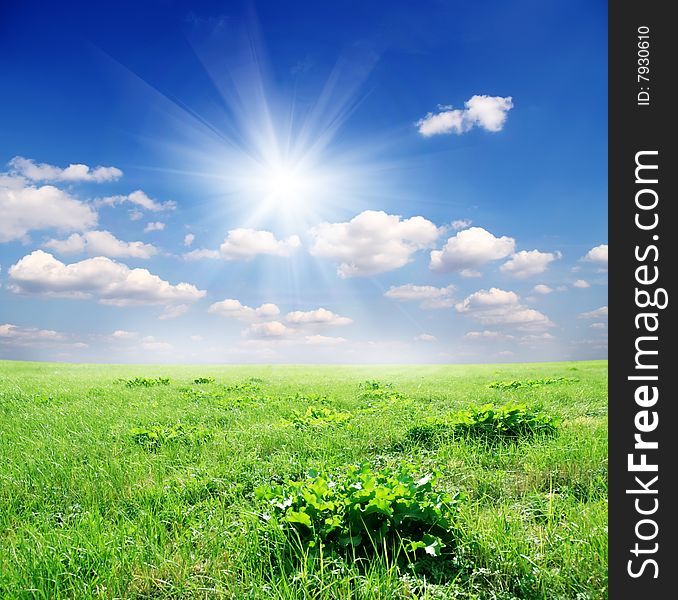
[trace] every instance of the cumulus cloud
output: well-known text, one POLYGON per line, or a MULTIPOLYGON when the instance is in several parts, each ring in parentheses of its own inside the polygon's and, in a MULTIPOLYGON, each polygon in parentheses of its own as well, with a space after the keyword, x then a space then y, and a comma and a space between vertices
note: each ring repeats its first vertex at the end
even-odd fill
POLYGON ((160 304, 165 305, 194 302, 205 296, 205 292, 188 283, 171 284, 145 269, 131 269, 126 265, 104 257, 95 257, 67 265, 59 261, 52 255, 41 250, 37 250, 21 259, 9 269, 10 290, 16 293, 75 298, 89 298, 96 299, 102 304, 121 306, 137 304, 160 304))
MULTIPOLYGON (((176 202, 172 200, 161 202, 154 200, 141 190, 137 190, 125 195, 117 195, 101 198, 97 200, 97 204, 101 206, 113 206, 124 203, 130 203, 136 206, 135 211, 141 209, 153 212, 158 212, 176 209, 176 202)), ((136 220, 140 217, 136 218, 132 217, 132 220, 136 220)))
POLYGON ((97 224, 97 215, 91 206, 75 198, 66 192, 51 185, 35 186, 26 184, 25 180, 11 177, 4 177, 0 186, 0 242, 6 242, 25 239, 28 233, 33 230, 55 229, 66 232, 87 229, 97 224))
POLYGON ((544 328, 554 326, 547 316, 537 310, 529 308, 519 302, 519 297, 515 292, 502 290, 497 288, 490 288, 490 290, 480 290, 470 295, 463 301, 455 305, 456 310, 469 316, 484 325, 500 325, 513 326, 524 329, 544 328))
POLYGON ((243 333, 247 336, 262 338, 284 338, 292 332, 290 328, 278 321, 267 321, 269 322, 255 323, 249 326, 243 333))
POLYGON ((424 286, 409 284, 398 286, 391 286, 384 296, 398 301, 419 301, 422 308, 427 309, 435 309, 453 306, 455 302, 452 296, 454 289, 453 285, 441 288, 433 286, 424 286))
POLYGON ((9 165, 13 172, 32 181, 54 181, 73 182, 80 181, 101 183, 119 179, 123 174, 121 170, 115 167, 105 167, 99 166, 92 168, 84 164, 70 164, 66 169, 43 163, 36 163, 31 159, 17 156, 10 160, 9 165))
POLYGON ((455 133, 459 135, 468 131, 475 127, 481 128, 491 132, 497 132, 502 130, 507 118, 507 112, 513 108, 512 97, 495 97, 484 95, 475 95, 465 102, 465 109, 457 109, 443 105, 437 113, 430 112, 416 123, 419 133, 425 137, 429 137, 434 135, 455 133))
POLYGON ((293 235, 283 240, 278 240, 270 231, 241 228, 228 231, 227 237, 219 249, 219 255, 225 260, 247 260, 261 254, 287 256, 301 245, 298 235, 293 235))
POLYGON ((582 318, 600 319, 608 317, 608 306, 603 306, 599 308, 588 312, 580 313, 579 317, 582 318))
POLYGON ((590 249, 582 259, 582 260, 599 264, 605 268, 607 268, 608 264, 608 244, 603 244, 590 249))
POLYGON ((161 222, 149 222, 145 227, 143 231, 145 232, 160 231, 164 230, 165 228, 165 223, 161 222))
POLYGON ((183 243, 184 243, 184 246, 189 247, 192 245, 195 239, 195 235, 191 233, 189 233, 185 235, 183 243))
POLYGON ((250 321, 270 319, 280 315, 280 310, 276 305, 271 303, 264 303, 257 308, 253 308, 245 305, 234 299, 227 299, 213 304, 207 309, 209 313, 232 318, 242 321, 250 321))
POLYGON ((587 281, 582 279, 578 279, 573 283, 573 287, 583 289, 588 288, 591 286, 590 285, 587 281))
POLYGON ((343 278, 369 276, 393 270, 403 266, 412 260, 412 255, 418 250, 430 247, 438 237, 440 232, 433 223, 420 216, 403 219, 397 215, 390 215, 382 211, 366 210, 347 222, 337 223, 323 223, 309 231, 314 240, 310 251, 312 255, 327 258, 339 264, 337 274, 343 278))
POLYGON ((542 273, 546 271, 550 263, 562 257, 560 252, 551 253, 545 252, 541 252, 535 249, 531 251, 521 251, 515 254, 505 263, 500 267, 500 271, 514 277, 522 279, 542 273))
POLYGON ((118 239, 108 231, 90 231, 83 234, 74 233, 65 240, 50 239, 42 245, 61 254, 75 254, 85 252, 93 256, 104 256, 116 258, 130 257, 147 259, 159 252, 155 246, 138 241, 134 242, 125 242, 118 239))
POLYGON ((546 295, 551 293, 554 292, 553 288, 549 287, 548 285, 542 284, 538 284, 534 286, 533 290, 534 292, 542 295, 546 295))
POLYGON ((482 228, 478 227, 472 227, 458 233, 454 236, 449 238, 442 250, 433 250, 430 255, 430 269, 438 271, 451 272, 461 272, 468 276, 478 275, 474 269, 488 262, 501 259, 513 254, 515 246, 515 239, 504 236, 499 238, 482 228))
POLYGON ((287 314, 285 318, 286 322, 295 325, 325 325, 329 326, 338 325, 346 325, 354 322, 350 318, 340 316, 322 307, 315 310, 307 311, 294 311, 287 314))

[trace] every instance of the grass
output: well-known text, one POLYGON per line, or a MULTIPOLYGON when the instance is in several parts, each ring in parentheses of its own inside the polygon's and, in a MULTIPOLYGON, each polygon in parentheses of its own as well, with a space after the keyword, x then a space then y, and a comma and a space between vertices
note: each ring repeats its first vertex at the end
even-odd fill
POLYGON ((0 598, 273 599, 401 599, 592 600, 607 597, 607 365, 605 361, 471 366, 109 366, 3 362, 0 370, 0 598), (303 478, 307 470, 334 471, 356 463, 393 469, 412 462, 421 473, 436 472, 443 492, 464 494, 457 516, 460 539, 453 555, 439 560, 431 556, 408 564, 383 554, 368 559, 323 553, 289 539, 283 530, 261 518, 263 509, 253 490, 303 478), (525 437, 493 445, 471 436, 443 435, 421 442, 406 433, 413 427, 483 404, 521 403, 558 418, 558 435, 525 437), (168 377, 168 385, 126 385, 126 381, 161 381, 168 377), (498 381, 535 383, 490 386, 498 381), (289 426, 304 415, 310 424, 289 426))

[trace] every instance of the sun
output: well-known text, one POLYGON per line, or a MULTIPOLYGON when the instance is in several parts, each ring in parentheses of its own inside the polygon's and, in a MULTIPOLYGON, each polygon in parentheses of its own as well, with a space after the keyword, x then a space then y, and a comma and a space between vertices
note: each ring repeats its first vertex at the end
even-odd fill
POLYGON ((313 185, 313 179, 312 174, 304 171, 300 165, 288 164, 283 162, 279 164, 270 166, 263 175, 262 187, 267 200, 277 201, 283 203, 287 207, 296 207, 301 206, 306 203, 307 195, 312 191, 313 185))
POLYGON ((282 220, 299 222, 311 217, 324 203, 331 191, 332 187, 337 185, 336 177, 329 165, 323 163, 317 164, 305 159, 282 158, 276 153, 266 159, 254 161, 241 170, 239 175, 241 196, 249 206, 249 213, 259 217, 272 216, 282 220))

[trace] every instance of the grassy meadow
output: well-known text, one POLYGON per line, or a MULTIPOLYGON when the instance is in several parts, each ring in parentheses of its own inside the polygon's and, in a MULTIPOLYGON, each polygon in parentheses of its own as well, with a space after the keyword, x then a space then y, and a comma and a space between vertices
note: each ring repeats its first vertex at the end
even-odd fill
POLYGON ((88 365, 0 361, 0 599, 170 598, 297 599, 534 599, 593 600, 607 597, 607 365, 605 361, 467 366, 204 366, 88 365), (456 426, 464 409, 489 403, 496 407, 517 403, 553 424, 551 430, 516 429, 515 435, 494 437, 456 426), (355 519, 393 520, 388 544, 331 519, 338 510, 355 519), (388 516, 406 506, 420 515, 397 522, 417 526, 413 534, 388 516), (341 486, 351 464, 363 466, 350 485, 341 486), (386 491, 379 489, 378 473, 390 473, 386 491), (409 534, 424 540, 410 545, 409 534))

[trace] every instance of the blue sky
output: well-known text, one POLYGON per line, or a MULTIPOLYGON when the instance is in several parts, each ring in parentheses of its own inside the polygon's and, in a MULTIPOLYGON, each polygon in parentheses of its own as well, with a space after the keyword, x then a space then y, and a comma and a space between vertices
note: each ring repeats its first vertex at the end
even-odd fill
POLYGON ((50 8, 31 1, 0 9, 0 64, 5 92, 0 97, 0 358, 108 362, 494 362, 604 358, 607 354, 607 18, 605 2, 438 2, 227 2, 61 3, 50 8))

